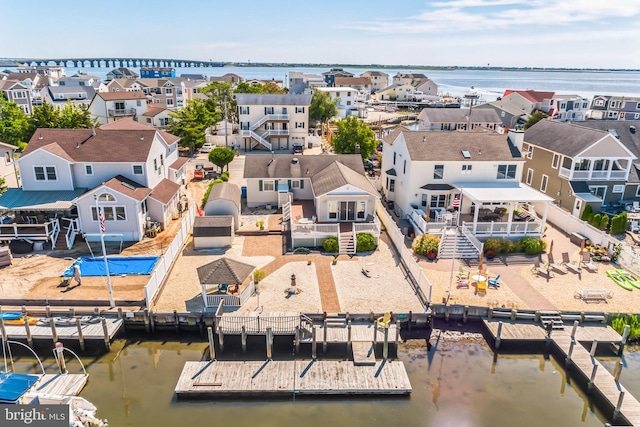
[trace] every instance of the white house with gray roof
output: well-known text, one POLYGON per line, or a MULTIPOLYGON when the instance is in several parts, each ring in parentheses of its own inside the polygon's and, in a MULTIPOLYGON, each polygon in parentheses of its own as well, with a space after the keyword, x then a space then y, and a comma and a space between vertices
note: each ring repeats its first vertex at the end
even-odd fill
POLYGON ((496 131, 502 131, 502 123, 500 118, 494 110, 490 109, 478 109, 474 108, 470 109, 450 108, 424 108, 418 116, 418 130, 442 131, 471 130, 478 128, 484 128, 496 131))
POLYGON ((238 108, 238 115, 241 135, 245 151, 260 150, 290 150, 295 145, 307 146, 309 126, 308 110, 312 95, 304 94, 236 94, 235 97, 238 108))

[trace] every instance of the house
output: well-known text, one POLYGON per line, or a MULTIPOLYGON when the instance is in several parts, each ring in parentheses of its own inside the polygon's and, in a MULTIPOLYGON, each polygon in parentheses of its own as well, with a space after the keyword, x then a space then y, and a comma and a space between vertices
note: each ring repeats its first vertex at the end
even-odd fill
POLYGON ((140 91, 147 95, 148 102, 156 106, 161 106, 171 110, 182 107, 184 102, 182 82, 182 79, 152 78, 141 78, 135 80, 130 86, 130 90, 140 91))
POLYGON ((240 135, 243 139, 244 149, 250 151, 255 149, 262 150, 290 150, 295 145, 307 146, 308 134, 308 109, 311 99, 311 95, 303 94, 294 95, 288 94, 236 94, 235 97, 238 108, 238 118, 240 126, 240 135))
POLYGON ((556 114, 556 107, 555 92, 545 92, 530 90, 506 90, 503 95, 502 99, 508 98, 518 105, 526 110, 530 114, 537 110, 541 111, 552 117, 556 114))
POLYGON ((327 84, 324 80, 323 76, 312 74, 307 74, 299 72, 289 72, 289 94, 310 94, 315 88, 322 87, 327 87, 327 84))
MULTIPOLYGON (((527 235, 542 236, 547 211, 541 213, 542 217, 532 216, 530 222, 520 223, 514 212, 522 210, 522 206, 535 202, 551 202, 551 198, 531 188, 520 183, 524 160, 512 135, 508 137, 485 129, 466 132, 448 132, 414 131, 401 127, 383 138, 383 151, 381 169, 381 180, 384 195, 400 218, 409 217, 412 221, 416 234, 441 233, 445 225, 461 225, 464 232, 482 238, 491 236, 520 237, 527 235)), ((476 246, 475 252, 471 256, 477 256, 480 248, 476 246)))
POLYGON ((351 88, 355 89, 363 94, 367 95, 365 98, 367 99, 372 90, 372 83, 370 77, 342 77, 336 76, 334 82, 334 87, 342 88, 343 87, 351 88))
POLYGON ((389 75, 381 71, 366 71, 359 76, 362 77, 369 77, 371 80, 371 92, 374 93, 380 90, 389 86, 389 75))
POLYGON ((77 73, 69 77, 61 77, 55 81, 55 85, 62 86, 90 86, 97 90, 100 85, 101 81, 99 77, 87 74, 82 72, 77 73))
POLYGON ((478 105, 473 107, 474 110, 483 109, 493 109, 497 114, 501 121, 501 125, 503 128, 512 129, 525 124, 528 120, 530 116, 529 112, 525 107, 509 98, 503 98, 498 100, 478 105))
POLYGON ((186 105, 190 100, 195 99, 206 99, 207 97, 201 92, 203 88, 207 86, 209 82, 205 81, 185 80, 181 81, 181 86, 184 99, 183 104, 186 105))
POLYGON ((135 119, 142 116, 147 111, 147 97, 144 93, 136 91, 129 91, 125 92, 97 92, 89 106, 89 112, 96 118, 99 123, 104 124, 111 123, 119 119, 127 117, 135 119))
POLYGON ((234 231, 238 229, 240 225, 241 199, 241 190, 237 185, 227 182, 224 182, 213 185, 203 209, 205 217, 214 216, 229 216, 233 219, 234 231))
POLYGON ((245 157, 244 176, 247 183, 247 207, 268 206, 283 207, 283 221, 291 221, 291 235, 294 248, 300 246, 312 247, 321 246, 322 240, 331 235, 340 239, 340 252, 355 252, 355 234, 359 232, 369 232, 378 238, 380 229, 376 214, 376 202, 381 196, 365 176, 362 158, 359 154, 327 155, 281 155, 253 155, 245 157))
POLYGON ((141 91, 142 86, 138 83, 136 83, 138 79, 134 79, 130 78, 126 79, 122 78, 116 78, 103 83, 100 85, 99 90, 101 92, 113 92, 136 91, 141 91))
POLYGON ((625 193, 625 186, 633 169, 635 174, 633 163, 638 157, 622 143, 616 133, 585 126, 571 122, 557 122, 549 120, 541 120, 523 134, 523 152, 527 152, 523 182, 554 198, 557 205, 579 218, 586 205, 590 205, 597 212, 611 203, 618 203, 625 193))
POLYGON ((37 129, 18 162, 23 187, 14 191, 7 200, 12 203, 5 203, 5 195, 0 197, 0 206, 19 212, 39 212, 45 224, 51 224, 51 235, 42 236, 54 244, 61 229, 60 218, 67 218, 74 233, 83 233, 88 240, 96 240, 101 232, 96 211, 96 202, 104 211, 107 234, 104 239, 135 241, 141 240, 149 221, 156 222, 164 228, 174 216, 181 191, 185 183, 185 158, 178 158, 178 144, 179 138, 133 121, 124 119, 96 129, 37 129))
POLYGON ((421 83, 416 87, 416 91, 421 93, 425 96, 430 96, 434 97, 439 95, 439 88, 436 82, 430 79, 428 79, 421 83))
POLYGON ((276 86, 281 89, 283 89, 284 85, 283 80, 277 80, 273 78, 271 79, 251 79, 244 81, 248 84, 252 86, 262 86, 268 83, 274 84, 276 86))
POLYGON ((35 66, 19 66, 17 72, 20 73, 36 73, 42 76, 48 76, 54 79, 58 79, 66 76, 66 71, 65 67, 54 65, 37 65, 35 66))
POLYGON ((588 99, 577 95, 564 95, 556 94, 555 99, 557 107, 555 113, 554 118, 561 121, 574 121, 572 120, 580 121, 585 120, 588 111, 589 105, 588 99))
POLYGON ((328 71, 322 73, 325 81, 328 87, 332 87, 335 86, 335 77, 353 77, 355 74, 348 72, 341 68, 332 68, 328 71))
POLYGON ((418 87, 429 81, 429 78, 425 75, 421 73, 398 73, 392 77, 392 84, 398 84, 402 85, 407 84, 411 85, 416 91, 418 87))
POLYGON ((107 80, 120 79, 136 79, 141 76, 139 74, 125 67, 120 67, 112 70, 106 74, 107 80))
POLYGON ((491 129, 495 131, 501 131, 502 122, 496 112, 492 109, 480 109, 474 108, 470 109, 450 108, 423 108, 418 117, 418 130, 424 130, 447 131, 464 130, 472 130, 478 128, 482 128, 491 129))
POLYGON ((14 154, 18 147, 6 143, 0 142, 0 178, 4 179, 4 184, 8 187, 19 187, 19 182, 14 158, 14 154))
POLYGON ((88 107, 95 96, 96 92, 92 86, 83 86, 76 85, 72 86, 47 86, 42 96, 43 101, 61 108, 68 103, 81 107, 88 107))
POLYGON ((640 97, 600 95, 595 95, 592 101, 588 118, 593 119, 626 120, 640 120, 640 97))
POLYGON ((416 89, 410 84, 406 83, 404 84, 393 84, 379 90, 371 95, 372 99, 376 99, 382 101, 407 101, 412 99, 412 94, 416 89))
POLYGON ((232 84, 236 84, 241 82, 244 80, 241 76, 234 73, 228 73, 221 76, 211 76, 209 80, 213 82, 213 81, 230 83, 232 84))
POLYGON ((2 96, 9 101, 15 102, 26 114, 30 115, 32 112, 32 100, 30 88, 24 85, 20 82, 16 80, 0 80, 0 91, 2 92, 2 96))
POLYGON ((358 108, 356 104, 364 101, 364 97, 359 91, 354 88, 344 87, 325 87, 323 88, 316 88, 317 91, 326 93, 329 95, 330 99, 335 101, 338 112, 336 117, 345 118, 349 115, 353 114, 358 108))
POLYGON ((182 79, 196 81, 204 81, 208 82, 209 80, 206 74, 181 74, 180 77, 182 79))
POLYGON ((152 126, 156 128, 165 128, 173 120, 170 115, 171 111, 173 111, 161 106, 149 105, 146 112, 142 114, 142 116, 139 121, 147 125, 152 126))
POLYGON ((169 67, 142 67, 140 70, 140 78, 167 78, 176 77, 176 72, 175 68, 169 67))

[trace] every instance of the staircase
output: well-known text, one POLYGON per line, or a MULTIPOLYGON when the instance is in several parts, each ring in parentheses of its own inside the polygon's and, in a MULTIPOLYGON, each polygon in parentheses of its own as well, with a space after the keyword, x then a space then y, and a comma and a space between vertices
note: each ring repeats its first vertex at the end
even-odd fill
POLYGON ((564 330, 564 324, 560 312, 554 311, 540 311, 540 321, 543 327, 547 328, 547 325, 551 323, 553 325, 552 328, 554 330, 564 330))
POLYGON ((354 234, 351 230, 348 232, 340 233, 339 240, 339 253, 344 254, 352 254, 356 253, 354 234))
POLYGON ((244 137, 249 137, 251 138, 258 143, 258 144, 252 147, 253 148, 258 147, 256 146, 261 145, 268 150, 272 150, 272 144, 264 138, 262 137, 252 130, 242 130, 241 132, 241 136, 244 137))
POLYGON ((458 232, 456 226, 445 230, 442 236, 438 253, 438 259, 451 259, 455 257, 457 259, 475 259, 479 258, 479 252, 473 243, 463 234, 458 232))

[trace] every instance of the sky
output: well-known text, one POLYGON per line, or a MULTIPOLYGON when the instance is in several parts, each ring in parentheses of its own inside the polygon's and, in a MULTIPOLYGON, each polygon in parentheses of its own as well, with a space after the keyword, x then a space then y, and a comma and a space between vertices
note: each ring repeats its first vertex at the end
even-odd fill
POLYGON ((231 62, 265 62, 398 65, 599 68, 640 69, 640 0, 404 0, 395 2, 387 0, 326 0, 318 1, 250 0, 217 2, 210 0, 112 0, 105 2, 90 0, 62 0, 57 2, 31 0, 28 13, 20 2, 5 2, 0 9, 5 17, 21 17, 25 19, 3 19, 0 58, 146 57, 209 60, 231 62))

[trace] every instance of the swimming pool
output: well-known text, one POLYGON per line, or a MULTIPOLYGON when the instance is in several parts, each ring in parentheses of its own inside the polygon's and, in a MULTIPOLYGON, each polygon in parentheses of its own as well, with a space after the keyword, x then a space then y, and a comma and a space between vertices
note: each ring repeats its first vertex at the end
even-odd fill
MULTIPOLYGON (((124 275, 150 275, 160 257, 108 257, 109 276, 124 275)), ((84 257, 80 257, 62 273, 62 277, 73 277, 73 269, 75 264, 79 265, 81 276, 106 276, 105 269, 104 258, 84 257)))

